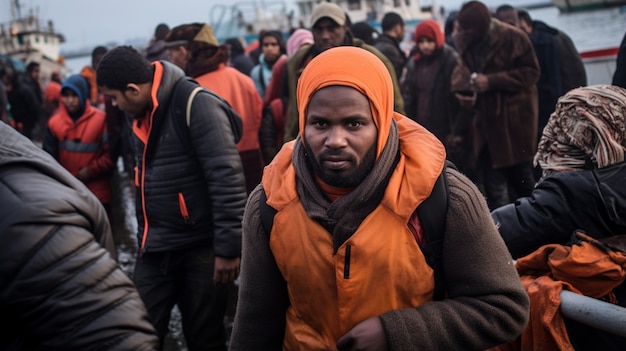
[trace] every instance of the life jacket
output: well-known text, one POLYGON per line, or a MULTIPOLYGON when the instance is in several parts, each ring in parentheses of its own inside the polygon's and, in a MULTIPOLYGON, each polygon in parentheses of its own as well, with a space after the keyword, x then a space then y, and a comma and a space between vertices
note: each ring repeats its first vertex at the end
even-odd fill
POLYGON ((333 238, 320 224, 309 218, 297 195, 295 171, 291 162, 293 142, 286 144, 266 170, 263 179, 269 205, 277 210, 270 235, 270 247, 287 285, 290 302, 286 317, 284 349, 333 350, 337 340, 362 320, 401 308, 414 308, 432 300, 434 288, 434 275, 408 225, 409 221, 416 209, 430 194, 443 168, 445 153, 441 144, 421 126, 403 118, 398 120, 401 156, 380 204, 364 220, 352 236, 333 253, 333 238))
POLYGON ((84 114, 74 122, 65 108, 60 108, 58 113, 51 118, 48 124, 50 131, 59 142, 58 153, 58 162, 72 174, 76 176, 81 168, 88 166, 98 175, 85 184, 101 202, 106 204, 111 202, 110 170, 114 167, 108 155, 109 151, 105 112, 93 107, 87 102, 84 114))
MULTIPOLYGON (((546 244, 526 256, 519 258, 516 264, 522 283, 530 298, 530 319, 523 333, 516 339, 492 349, 489 351, 532 350, 574 350, 560 307, 561 303, 560 294, 564 290, 606 301, 613 304, 617 302, 613 289, 623 284, 626 278, 626 254, 585 234, 578 230, 575 234, 578 241, 575 245, 546 244)), ((590 321, 595 318, 591 314, 590 321)))

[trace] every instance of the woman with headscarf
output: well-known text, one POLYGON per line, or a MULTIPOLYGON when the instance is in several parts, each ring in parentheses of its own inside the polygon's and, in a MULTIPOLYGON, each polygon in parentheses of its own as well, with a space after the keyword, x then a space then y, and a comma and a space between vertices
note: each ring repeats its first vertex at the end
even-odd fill
POLYGON ((608 85, 595 85, 572 90, 560 98, 543 132, 534 161, 543 171, 542 177, 531 195, 494 210, 492 216, 499 227, 500 233, 514 258, 523 256, 546 244, 567 244, 576 230, 584 230, 590 237, 599 238, 626 233, 626 164, 624 158, 626 151, 626 89, 608 85))

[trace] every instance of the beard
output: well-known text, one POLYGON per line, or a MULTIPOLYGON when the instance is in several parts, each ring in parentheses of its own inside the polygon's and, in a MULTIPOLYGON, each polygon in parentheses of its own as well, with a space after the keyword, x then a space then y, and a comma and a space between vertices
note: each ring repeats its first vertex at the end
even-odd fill
POLYGON ((323 160, 329 156, 334 156, 341 155, 342 151, 328 150, 315 157, 311 149, 307 146, 304 147, 308 155, 308 159, 314 173, 318 177, 327 184, 334 187, 343 188, 355 188, 366 179, 374 167, 376 159, 376 143, 366 153, 361 163, 357 165, 356 160, 352 157, 347 157, 347 161, 351 163, 355 167, 349 170, 330 170, 322 167, 323 160))
POLYGON ((280 56, 280 54, 276 55, 270 55, 264 56, 265 61, 270 67, 274 65, 278 60, 280 56))

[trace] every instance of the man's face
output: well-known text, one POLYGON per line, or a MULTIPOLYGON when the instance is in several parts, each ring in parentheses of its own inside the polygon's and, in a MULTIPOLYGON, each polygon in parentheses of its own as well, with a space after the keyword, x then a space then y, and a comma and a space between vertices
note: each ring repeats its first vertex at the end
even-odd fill
POLYGON ((322 18, 316 22, 312 29, 314 39, 314 43, 320 52, 335 47, 342 45, 344 43, 346 32, 346 26, 341 26, 329 18, 322 18))
POLYGON ((36 66, 30 71, 30 75, 33 80, 38 81, 39 81, 40 72, 40 68, 39 66, 36 66))
POLYGON ((524 20, 520 20, 519 23, 520 28, 525 32, 528 34, 532 34, 533 30, 533 26, 524 20))
POLYGON ((180 45, 168 49, 169 61, 177 66, 182 69, 185 70, 189 57, 187 49, 184 46, 180 45))
POLYGON ((315 174, 321 178, 324 182, 332 186, 349 188, 357 186, 364 180, 374 166, 376 155, 377 129, 373 119, 368 98, 353 88, 342 86, 330 86, 318 90, 311 99, 307 108, 304 135, 307 150, 311 158, 315 174))
POLYGON ((99 87, 102 93, 106 96, 110 98, 113 106, 117 106, 121 110, 127 113, 134 118, 143 117, 150 107, 151 101, 149 90, 147 91, 139 90, 128 88, 123 92, 115 89, 110 89, 106 87, 99 87))
POLYGON ((69 113, 74 113, 80 110, 80 101, 78 96, 72 89, 66 88, 61 92, 61 100, 64 105, 69 113))
POLYGON ((417 44, 420 51, 422 55, 427 57, 432 55, 435 52, 436 48, 436 43, 432 39, 425 37, 420 37, 418 40, 417 44))
POLYGON ((277 61, 280 56, 280 46, 277 38, 271 35, 268 35, 263 38, 262 47, 262 52, 267 63, 272 64, 277 61))
POLYGON ((399 42, 403 41, 405 34, 405 28, 404 24, 398 24, 394 27, 393 34, 394 32, 394 36, 399 42))
POLYGON ((467 45, 470 45, 480 41, 486 34, 474 27, 470 26, 466 28, 459 25, 457 38, 457 42, 463 42, 467 45))

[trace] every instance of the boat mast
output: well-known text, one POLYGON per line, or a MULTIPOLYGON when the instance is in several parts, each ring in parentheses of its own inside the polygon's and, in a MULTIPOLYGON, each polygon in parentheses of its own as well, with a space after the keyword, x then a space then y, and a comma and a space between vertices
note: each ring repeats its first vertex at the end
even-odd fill
POLYGON ((11 14, 14 19, 20 19, 21 17, 20 7, 19 0, 15 0, 11 1, 11 14))

